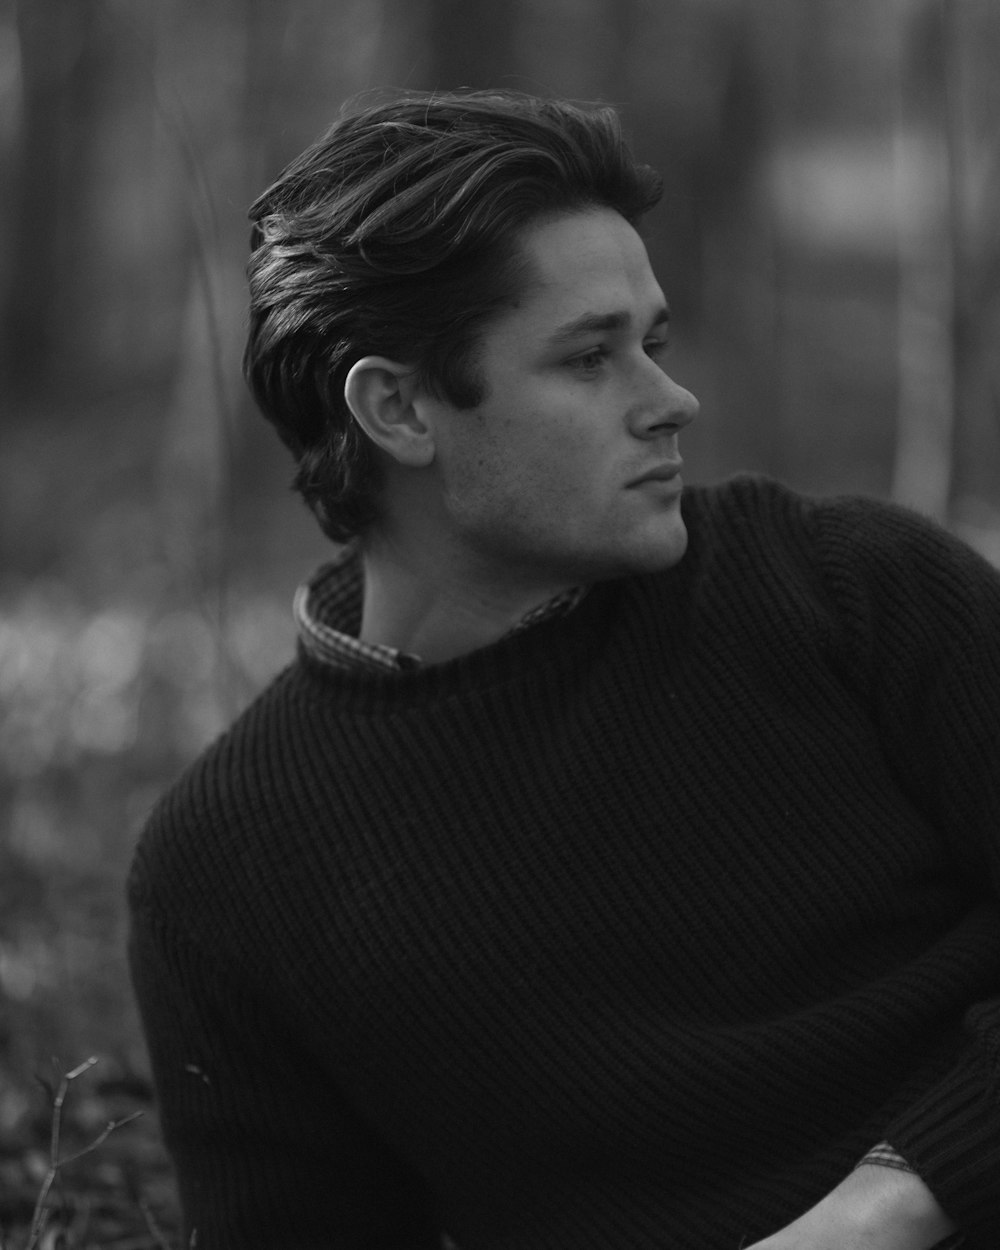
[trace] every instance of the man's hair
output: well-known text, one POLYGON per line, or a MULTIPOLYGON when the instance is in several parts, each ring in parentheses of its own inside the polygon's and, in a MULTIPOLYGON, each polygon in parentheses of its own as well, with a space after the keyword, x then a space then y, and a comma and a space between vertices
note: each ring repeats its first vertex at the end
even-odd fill
POLYGON ((631 157, 614 110, 545 100, 510 92, 464 92, 443 94, 407 93, 370 105, 349 104, 323 138, 307 149, 252 206, 249 333, 243 369, 254 398, 298 460, 294 482, 329 537, 340 542, 360 533, 378 516, 378 465, 372 444, 350 413, 343 394, 347 373, 358 360, 371 353, 414 366, 427 391, 459 408, 473 408, 486 397, 474 351, 486 323, 516 294, 525 277, 518 237, 533 223, 597 205, 614 209, 633 225, 661 198, 660 176, 631 157))

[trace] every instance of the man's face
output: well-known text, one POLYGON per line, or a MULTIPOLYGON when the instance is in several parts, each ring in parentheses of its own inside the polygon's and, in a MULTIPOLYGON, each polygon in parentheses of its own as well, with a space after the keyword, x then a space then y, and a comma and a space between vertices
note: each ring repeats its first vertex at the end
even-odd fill
POLYGON ((522 249, 529 262, 529 279, 515 303, 484 330, 478 361, 487 389, 483 404, 464 412, 425 397, 435 428, 435 460, 444 544, 454 567, 495 588, 535 585, 552 588, 667 567, 682 557, 687 537, 680 513, 678 431, 697 414, 698 402, 662 370, 667 341, 667 308, 640 237, 618 213, 595 208, 536 225, 525 232, 522 249))

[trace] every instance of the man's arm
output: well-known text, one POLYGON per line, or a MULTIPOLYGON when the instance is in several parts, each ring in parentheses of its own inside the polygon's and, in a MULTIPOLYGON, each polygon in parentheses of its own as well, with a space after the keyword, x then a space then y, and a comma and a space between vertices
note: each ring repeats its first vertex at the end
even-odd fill
POLYGON ((184 1245, 196 1231, 198 1243, 219 1250, 352 1250, 377 1244, 388 1250, 436 1250, 441 1240, 425 1187, 375 1135, 312 1058, 294 1028, 275 1005, 245 990, 238 976, 217 968, 214 953, 200 950, 145 906, 133 906, 130 946, 132 973, 152 1062, 165 1141, 176 1168, 184 1218, 184 1245))
MULTIPOLYGON (((836 647, 846 679, 870 708, 890 764, 917 810, 937 828, 973 898, 995 908, 1000 888, 1000 582, 995 570, 943 531, 909 515, 858 501, 853 515, 831 508, 817 531, 827 585, 842 610, 843 631, 836 647)), ((915 1250, 964 1244, 963 1224, 982 1232, 1000 1218, 994 1168, 1000 1148, 1000 1120, 982 1086, 989 1084, 990 1048, 983 1040, 1000 1016, 995 977, 980 1003, 967 1003, 963 1047, 941 1081, 885 1126, 889 1139, 903 1152, 894 1166, 877 1151, 812 1209, 756 1246, 770 1250, 856 1246, 874 1250, 915 1250), (955 1208, 958 1226, 943 1209, 934 1192, 955 1208)))

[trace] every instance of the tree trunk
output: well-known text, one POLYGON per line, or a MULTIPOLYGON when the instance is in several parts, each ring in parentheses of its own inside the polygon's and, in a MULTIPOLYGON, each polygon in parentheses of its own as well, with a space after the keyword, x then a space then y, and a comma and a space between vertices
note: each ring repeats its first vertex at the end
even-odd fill
POLYGON ((11 261, 1 309, 4 377, 14 392, 35 391, 53 380, 54 364, 61 358, 60 319, 73 304, 69 296, 79 275, 92 147, 101 84, 106 70, 98 27, 99 8, 95 0, 16 0, 17 35, 20 55, 22 107, 14 161, 14 195, 9 236, 11 261))

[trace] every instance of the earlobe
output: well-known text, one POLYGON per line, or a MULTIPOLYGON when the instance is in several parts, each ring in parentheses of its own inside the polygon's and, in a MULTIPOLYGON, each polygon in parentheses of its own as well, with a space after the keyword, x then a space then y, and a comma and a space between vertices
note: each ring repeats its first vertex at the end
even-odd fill
POLYGON ((415 402, 417 390, 416 372, 412 367, 378 356, 366 356, 353 365, 345 381, 345 400, 354 418, 376 445, 400 464, 412 467, 424 467, 434 459, 434 443, 432 435, 415 402))

